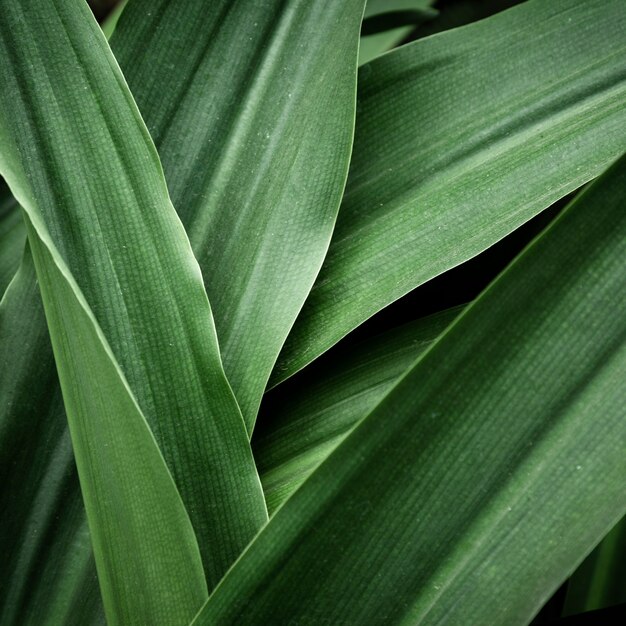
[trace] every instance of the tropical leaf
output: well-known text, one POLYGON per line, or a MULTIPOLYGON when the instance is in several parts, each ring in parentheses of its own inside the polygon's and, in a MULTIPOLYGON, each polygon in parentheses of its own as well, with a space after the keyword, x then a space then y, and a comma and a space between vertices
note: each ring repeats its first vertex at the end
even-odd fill
POLYGON ((626 370, 626 309, 622 295, 626 287, 623 260, 626 250, 626 156, 573 203, 464 313, 275 514, 268 524, 225 577, 193 624, 340 623, 482 624, 505 625, 525 624, 605 532, 625 513, 626 437, 624 374, 626 370))
POLYGON ((426 23, 422 24, 420 29, 414 33, 413 38, 422 38, 483 19, 527 0, 439 0, 437 3, 438 15, 426 23))
POLYGON ((366 63, 396 46, 414 30, 416 26, 433 19, 437 16, 437 11, 429 6, 435 3, 431 0, 368 0, 365 10, 359 54, 359 65, 366 63))
POLYGON ((369 413, 413 363, 433 342, 459 314, 464 307, 458 307, 398 327, 349 347, 343 353, 332 350, 285 384, 279 386, 265 398, 259 425, 252 440, 254 454, 264 490, 270 514, 288 497, 349 433, 359 420, 369 413))
POLYGON ((329 243, 346 179, 353 134, 359 28, 365 0, 300 0, 270 0, 251 4, 248 0, 192 1, 182 4, 166 0, 134 0, 124 10, 111 44, 160 154, 172 200, 186 228, 201 267, 214 313, 224 365, 251 433, 260 400, 278 353, 315 279, 329 243))
MULTIPOLYGON (((252 30, 252 24, 246 23, 250 14, 241 2, 236 6, 229 4, 230 17, 228 23, 233 39, 229 43, 223 30, 220 44, 229 44, 221 50, 213 50, 209 44, 214 36, 214 28, 225 26, 220 21, 227 3, 213 4, 209 12, 204 2, 188 2, 182 9, 180 4, 162 2, 158 5, 138 1, 131 4, 130 16, 122 26, 114 42, 115 51, 128 73, 131 82, 153 132, 156 137, 165 137, 164 145, 160 146, 165 156, 166 167, 175 168, 181 150, 190 148, 198 152, 216 145, 214 136, 200 138, 195 131, 189 132, 203 122, 203 116, 211 113, 211 107, 216 105, 215 98, 201 100, 206 97, 203 72, 211 71, 215 63, 221 63, 225 74, 232 77, 235 68, 239 74, 239 81, 229 81, 230 90, 218 89, 222 108, 229 110, 231 99, 250 87, 251 71, 258 69, 256 65, 251 69, 239 66, 240 56, 228 52, 241 46, 241 25, 252 30), (161 116, 158 104, 155 92, 166 95, 160 87, 166 81, 170 86, 170 95, 174 92, 187 93, 186 106, 174 111, 171 116, 161 116), (155 32, 159 35, 148 45, 141 38, 142 32, 147 36, 145 31, 136 32, 137 14, 141 15, 150 35, 155 32), (175 28, 165 30, 156 28, 165 11, 167 15, 176 13, 175 28), (192 49, 177 50, 181 41, 192 45, 192 49), (198 32, 198 38, 192 41, 188 37, 190 31, 198 32), (200 63, 198 71, 193 74, 194 59, 200 63), (189 130, 185 133, 175 134, 186 124, 189 130), (199 100, 196 107, 193 103, 194 93, 199 100), (204 27, 213 24, 213 29, 204 27)), ((292 97, 297 105, 299 98, 309 97, 312 87, 311 82, 329 78, 326 68, 320 74, 320 59, 314 59, 315 47, 304 58, 294 42, 305 38, 307 29, 314 28, 319 46, 326 37, 330 49, 346 62, 345 66, 337 66, 336 71, 344 81, 351 82, 354 91, 355 69, 350 70, 349 56, 343 54, 342 47, 352 47, 353 66, 356 62, 356 45, 360 13, 358 9, 352 19, 354 23, 351 30, 341 30, 349 20, 344 18, 325 33, 319 27, 325 22, 312 20, 311 11, 301 3, 292 2, 290 6, 281 6, 275 2, 269 13, 259 6, 260 20, 256 26, 264 25, 264 29, 254 28, 254 37, 250 39, 248 56, 254 56, 261 46, 273 38, 275 42, 274 49, 282 52, 275 60, 269 54, 266 64, 270 81, 268 85, 269 91, 256 95, 256 104, 260 116, 269 111, 266 121, 281 125, 286 118, 290 123, 284 128, 277 128, 275 135, 279 137, 283 132, 283 139, 268 146, 266 137, 242 137, 242 149, 247 150, 256 142, 255 154, 264 151, 279 158, 285 158, 285 142, 289 151, 297 144, 292 143, 299 123, 306 137, 319 131, 316 140, 334 131, 322 119, 319 123, 305 116, 300 120, 294 120, 294 115, 300 115, 301 110, 290 109, 289 115, 275 114, 275 94, 290 80, 289 76, 270 72, 272 62, 286 61, 296 74, 305 81, 303 94, 294 87, 292 97), (279 28, 284 28, 291 18, 291 36, 282 45, 280 39, 284 34, 279 28), (284 18, 280 23, 271 24, 271 17, 277 15, 281 10, 284 18), (309 17, 300 25, 297 20, 305 14, 309 17)), ((42 445, 50 445, 51 441, 57 441, 60 446, 66 435, 56 427, 56 421, 63 415, 53 406, 49 408, 46 397, 41 402, 6 404, 5 415, 0 417, 5 422, 9 422, 26 437, 30 429, 22 417, 22 412, 27 409, 39 417, 37 435, 28 441, 35 451, 42 445)), ((30 328, 21 315, 23 303, 15 301, 11 307, 11 313, 7 313, 7 334, 13 334, 17 343, 32 334, 40 333, 42 326, 42 318, 32 319, 30 328)), ((22 350, 22 359, 26 364, 36 361, 40 366, 47 365, 46 375, 54 375, 49 344, 38 346, 32 342, 25 342, 28 351, 22 350), (42 357, 43 349, 50 358, 42 357)), ((178 180, 179 195, 189 188, 189 181, 201 182, 200 172, 204 173, 205 163, 193 161, 189 171, 170 174, 170 182, 178 180)), ((12 553, 16 559, 24 559, 23 551, 16 548, 27 544, 15 540, 25 516, 34 515, 26 506, 25 510, 15 506, 12 518, 14 533, 10 533, 12 553)), ((22 371, 23 378, 7 377, 6 382, 11 389, 30 389, 39 382, 37 377, 42 375, 42 369, 22 371)), ((59 541, 77 531, 81 523, 75 518, 67 515, 66 521, 70 528, 61 529, 59 541)), ((310 209, 303 205, 300 212, 300 226, 309 229, 303 236, 311 235, 310 209)), ((325 85, 311 100, 312 109, 330 94, 331 84, 325 85)), ((15 480, 21 480, 21 472, 17 471, 12 447, 7 445, 6 449, 10 454, 9 470, 13 471, 15 480)), ((297 184, 308 185, 307 179, 320 174, 320 168, 309 168, 304 165, 307 171, 297 184)), ((331 138, 328 159, 334 153, 345 152, 341 141, 331 138)), ((50 468, 46 469, 43 461, 40 473, 33 477, 32 489, 41 484, 50 468)), ((346 97, 342 96, 333 103, 332 110, 353 109, 354 103, 345 106, 346 97)), ((233 540, 236 546, 233 552, 238 553, 250 536, 247 532, 240 542, 235 529, 233 540)), ((35 581, 31 579, 27 583, 14 577, 12 585, 21 589, 25 586, 32 592, 35 581)), ((36 551, 29 553, 31 561, 38 562, 45 558, 45 544, 36 544, 43 550, 43 554, 36 551)), ((324 185, 312 185, 316 188, 309 196, 310 203, 326 191, 324 185)), ((47 504, 49 508, 48 514, 52 515, 62 504, 51 499, 47 504)), ((351 136, 351 128, 353 121, 349 119, 340 132, 345 136, 351 136)), ((338 15, 334 8, 323 15, 323 19, 332 21, 338 15)), ((225 544, 223 554, 227 566, 233 554, 225 544)), ((209 521, 217 516, 198 510, 198 516, 209 521)), ((43 578, 37 578, 42 588, 49 588, 50 582, 43 578)), ((217 567, 211 582, 216 583, 222 570, 217 567)), ((201 211, 189 217, 192 221, 205 217, 201 211)), ((196 249, 201 254, 206 242, 199 240, 196 249)), ((329 235, 329 223, 322 224, 327 241, 329 235)), ((67 459, 68 466, 63 470, 72 473, 72 459, 67 459)), ((207 473, 200 471, 193 471, 199 481, 207 473)), ((267 236, 280 238, 285 233, 271 232, 267 236)), ((340 115, 335 121, 337 128, 345 122, 340 115)), ((289 210, 293 213, 293 206, 282 206, 283 214, 289 210)), ((214 270, 210 266, 205 268, 208 276, 213 276, 214 270)), ((73 496, 63 494, 63 499, 78 496, 74 485, 73 496)), ((282 102, 281 106, 287 111, 292 103, 282 102)), ((6 496, 15 501, 18 492, 14 492, 6 496)), ((306 284, 298 287, 303 293, 309 290, 306 284)), ((327 165, 329 171, 335 164, 331 158, 327 165)), ((276 184, 282 183, 277 174, 272 181, 276 184)), ((233 138, 227 133, 222 139, 229 142, 233 138)), ((46 530, 41 524, 37 529, 42 534, 46 530)), ((61 579, 60 573, 56 571, 55 580, 61 579)), ((68 581, 64 587, 69 591, 71 586, 68 581)), ((216 125, 219 120, 219 111, 214 120, 216 125)), ((291 263, 292 269, 297 269, 297 263, 291 263)), ((312 281, 315 272, 308 271, 312 281)), ((274 329, 269 329, 270 335, 275 336, 274 329)), ((308 260, 303 257, 298 263, 304 263, 308 260)), ((35 519, 45 519, 40 513, 35 519)), ((324 4, 318 2, 316 11, 324 4)), ((275 355, 267 367, 271 368, 275 355)), ((244 515, 241 521, 245 524, 247 520, 244 515)), ((37 567, 31 566, 34 571, 41 571, 37 567)), ((87 559, 86 554, 76 558, 87 559)), ((292 193, 299 192, 295 186, 292 193)), ((308 158, 303 150, 303 159, 308 158)), ((322 245, 324 251, 328 241, 322 245)), ((282 219, 277 215, 274 221, 282 219)), ((215 128, 221 133, 223 128, 215 128)), ((283 200, 288 202, 288 194, 283 200)), ((34 312, 41 307, 33 307, 34 312)), ((245 495, 245 488, 240 492, 245 495)), ((56 598, 63 597, 57 593, 56 598)))
POLYGON ((272 377, 273 385, 299 370, 365 320, 412 289, 481 252, 539 212, 595 176, 620 154, 626 143, 626 63, 626 15, 621 0, 555 0, 549 3, 533 0, 482 21, 404 46, 360 68, 357 127, 349 180, 329 252, 316 283, 286 343, 272 377))
POLYGON ((31 255, 27 249, 19 270, 0 303, 0 463, 0 509, 2 513, 0 553, 4 556, 0 565, 1 595, 0 623, 43 626, 103 624, 104 619, 86 519, 76 474, 74 459, 48 333, 31 255))
POLYGON ((186 504, 199 539, 208 578, 213 585, 266 518, 266 510, 240 412, 222 370, 209 306, 189 243, 169 201, 158 157, 102 34, 83 2, 52 2, 32 12, 22 6, 2 2, 2 76, 15 102, 4 96, 0 126, 3 148, 0 164, 2 172, 32 222, 30 241, 34 251, 48 319, 69 418, 105 602, 112 623, 183 623, 207 589, 203 574, 195 568, 197 545, 187 515, 144 418, 149 420, 186 504), (102 454, 90 454, 95 442, 105 442, 102 454), (83 332, 67 333, 72 323, 83 332), (137 542, 131 559, 129 548, 137 542))

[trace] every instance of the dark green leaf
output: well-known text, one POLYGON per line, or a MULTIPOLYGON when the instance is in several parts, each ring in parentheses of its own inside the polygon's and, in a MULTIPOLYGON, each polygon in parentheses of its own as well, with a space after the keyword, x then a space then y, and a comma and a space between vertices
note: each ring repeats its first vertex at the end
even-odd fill
POLYGON ((259 425, 253 437, 253 448, 270 514, 289 496, 347 435, 362 417, 368 414, 413 363, 445 329, 461 311, 460 307, 398 327, 341 352, 331 350, 299 375, 281 385, 267 396, 259 425))
POLYGON ((104 38, 82 2, 48 2, 35 10, 2 1, 1 37, 3 82, 7 85, 0 120, 2 139, 1 170, 33 223, 31 244, 36 255, 38 276, 45 290, 44 300, 69 417, 106 606, 111 622, 172 623, 187 617, 206 590, 204 576, 196 568, 197 545, 187 515, 142 415, 149 420, 183 496, 197 533, 211 584, 215 583, 266 518, 265 506, 240 412, 222 370, 209 306, 189 243, 169 201, 158 157, 104 38), (95 442, 104 447, 99 455, 89 455, 95 442))
POLYGON ((329 252, 316 283, 288 339, 272 377, 273 385, 296 372, 373 314, 417 286, 481 252, 563 196, 599 174, 626 146, 626 14, 622 0, 552 0, 532 0, 483 21, 404 46, 363 67, 360 72, 356 137, 348 185, 329 252))
POLYGON ((626 602, 626 564, 624 558, 626 554, 626 517, 614 527, 575 572, 569 582, 565 604, 565 615, 574 614, 602 608, 626 602))
POLYGON ((626 424, 624 420, 626 359, 626 275, 622 269, 626 248, 626 157, 584 193, 478 298, 276 513, 210 598, 193 625, 218 624, 317 623, 455 625, 482 624, 509 626, 525 624, 596 542, 625 513, 626 424))
POLYGON ((7 286, 17 271, 26 237, 22 216, 13 197, 5 183, 0 178, 0 301, 7 286))
POLYGON ((327 250, 346 179, 354 126, 358 38, 364 0, 268 0, 252 3, 247 0, 189 1, 182 4, 168 0, 134 0, 125 8, 111 43, 159 151, 172 200, 185 226, 204 275, 205 283, 214 314, 225 368, 251 433, 260 400, 278 353, 314 281, 327 250))

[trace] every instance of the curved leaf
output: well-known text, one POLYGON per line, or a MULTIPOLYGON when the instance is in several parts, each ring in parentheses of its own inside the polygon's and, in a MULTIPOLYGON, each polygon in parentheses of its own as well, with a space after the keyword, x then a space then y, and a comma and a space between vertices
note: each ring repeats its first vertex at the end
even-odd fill
POLYGON ((626 518, 622 518, 580 566, 569 580, 564 610, 565 615, 586 612, 624 603, 626 599, 626 565, 623 558, 626 553, 626 518))
POLYGON ((26 250, 19 269, 0 303, 0 482, 0 507, 1 515, 0 552, 3 556, 0 566, 1 594, 0 623, 39 626, 105 624, 83 504, 77 479, 71 443, 34 267, 30 251, 26 250))
POLYGON ((291 380, 279 386, 265 398, 260 420, 252 441, 254 454, 270 514, 299 487, 313 470, 328 456, 353 428, 386 394, 414 362, 461 312, 461 306, 404 325, 350 347, 344 352, 331 351, 291 380))
POLYGON ((622 268, 626 247, 626 157, 579 197, 464 313, 276 513, 227 575, 192 624, 317 623, 455 625, 475 624, 524 625, 599 539, 625 513, 626 436, 624 375, 626 371, 626 276, 622 268))
POLYGON ((483 21, 406 45, 360 69, 357 126, 349 180, 329 252, 316 283, 284 347, 271 379, 274 385, 306 365, 373 314, 422 283, 478 254, 563 196, 594 177, 619 156, 626 142, 626 37, 626 15, 621 0, 554 0, 550 2, 533 0, 483 21))
POLYGON ((433 0, 368 0, 365 10, 363 27, 359 53, 359 65, 363 65, 378 56, 390 50, 397 45, 414 30, 416 24, 420 24, 434 18, 438 12, 429 6, 434 4, 433 0), (393 29, 393 13, 402 13, 402 15, 396 15, 402 23, 393 29), (367 34, 368 25, 374 25, 382 31, 367 34), (386 19, 391 15, 391 20, 386 19))
POLYGON ((327 250, 346 179, 354 127, 358 38, 364 0, 267 0, 252 3, 247 0, 191 1, 182 4, 165 0, 133 0, 125 9, 110 43, 158 148, 173 202, 185 226, 202 269, 215 320, 225 368, 251 433, 260 400, 278 353, 314 281, 327 250))
POLYGON ((15 201, 5 183, 0 178, 0 301, 8 285, 18 268, 26 237, 23 219, 15 201))
MULTIPOLYGON (((191 515, 211 584, 215 583, 267 517, 242 418, 221 367, 212 319, 201 277, 184 232, 169 201, 158 157, 104 38, 82 2, 52 3, 33 9, 4 2, 2 18, 3 79, 18 102, 4 102, 0 127, 3 137, 2 169, 15 195, 29 213, 39 236, 43 238, 57 265, 69 265, 67 280, 75 278, 88 303, 108 341, 132 390, 128 400, 123 397, 126 382, 120 379, 118 400, 130 414, 135 397, 151 425, 191 515)), ((59 344, 68 333, 49 322, 57 353, 57 368, 74 366, 76 345, 59 344)), ((73 404, 74 444, 81 445, 83 407, 73 404)), ((78 463, 84 490, 88 480, 98 480, 97 467, 78 463)), ((128 456, 126 468, 139 484, 153 475, 133 469, 134 457, 128 456)), ((119 597, 141 604, 143 597, 125 592, 123 578, 117 579, 119 597)), ((96 519, 93 508, 90 514, 91 529, 106 532, 105 511, 101 520, 96 519)), ((55 310, 54 292, 45 306, 60 320, 72 311, 55 310)), ((187 566, 189 591, 198 590, 192 561, 187 566)), ((99 570, 120 566, 96 553, 99 570)), ((106 346, 99 352, 92 346, 94 362, 106 361, 106 346)), ((63 384, 66 405, 72 399, 68 377, 63 384)), ((124 557, 124 537, 118 535, 117 557, 124 557)), ((98 487, 108 494, 116 485, 102 480, 98 487)), ((37 272, 50 271, 44 254, 37 272)), ((117 438, 122 437, 126 423, 120 417, 117 438)), ((100 382, 95 375, 90 383, 97 388, 100 382)), ((182 526, 181 545, 188 530, 182 526)), ((121 568, 130 574, 133 570, 129 564, 121 568)), ((149 560, 143 564, 155 575, 149 560)), ((161 549, 172 554, 165 541, 161 549)), ((86 331, 90 324, 79 318, 86 331)))
POLYGON ((109 625, 185 625, 208 594, 199 550, 192 526, 179 494, 147 424, 82 294, 55 252, 30 222, 29 235, 57 364, 98 572, 98 579, 109 625))

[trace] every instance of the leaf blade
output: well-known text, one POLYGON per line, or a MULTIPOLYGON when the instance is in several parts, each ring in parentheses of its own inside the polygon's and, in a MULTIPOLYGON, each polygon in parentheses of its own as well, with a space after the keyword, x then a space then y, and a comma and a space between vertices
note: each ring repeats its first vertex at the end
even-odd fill
MULTIPOLYGON (((187 238, 169 200, 157 154, 103 36, 83 2, 49 3, 33 12, 14 5, 5 7, 2 23, 3 77, 23 103, 5 103, 0 127, 3 137, 2 169, 57 264, 71 266, 67 276, 78 277, 71 290, 84 293, 120 363, 132 389, 131 399, 137 398, 158 439, 192 517, 212 586, 268 517, 241 414, 223 372, 208 301, 187 238), (29 45, 15 46, 13 42, 21 34, 29 45), (193 421, 194 429, 180 426, 193 421)), ((117 593, 131 604, 142 599, 127 593, 119 579, 117 593)), ((191 559, 189 589, 198 589, 191 559)), ((68 348, 59 357, 71 365, 72 349, 68 348)), ((50 263, 47 256, 38 269, 41 274, 50 263)), ((72 388, 66 377, 64 388, 69 399, 72 388)), ((54 293, 49 290, 47 307, 54 305, 54 293)), ((111 493, 112 485, 100 480, 102 489, 111 493)), ((64 327, 56 325, 57 344, 64 327)), ((91 471, 89 464, 83 463, 83 473, 91 471)), ((125 381, 117 387, 124 395, 125 381)))
POLYGON ((359 110, 350 176, 331 245, 319 277, 281 353, 270 382, 272 387, 296 372, 377 311, 419 285, 481 252, 560 198, 596 176, 619 156, 626 140, 623 101, 626 82, 623 73, 625 15, 619 1, 579 3, 575 0, 559 0, 548 4, 532 0, 482 21, 401 47, 360 69, 359 110))
POLYGON ((626 156, 585 192, 483 293, 281 508, 221 583, 193 624, 263 623, 266 617, 360 623, 464 624, 468 623, 525 624, 597 541, 624 512, 623 478, 626 474, 623 373, 626 369, 626 331, 622 293, 626 283, 621 262, 626 251, 626 215, 623 210, 626 156))
POLYGON ((292 494, 358 423, 361 419, 371 411, 416 360, 459 315, 464 307, 457 307, 404 325, 364 341, 341 352, 330 351, 298 376, 279 386, 265 398, 260 422, 252 440, 253 451, 263 486, 270 515, 292 494))
POLYGON ((354 124, 358 35, 364 0, 337 3, 326 0, 276 0, 252 4, 243 0, 206 3, 135 0, 125 8, 111 43, 159 151, 172 199, 184 224, 200 264, 215 317, 224 366, 251 433, 264 386, 286 336, 313 283, 327 249, 347 175, 354 124))

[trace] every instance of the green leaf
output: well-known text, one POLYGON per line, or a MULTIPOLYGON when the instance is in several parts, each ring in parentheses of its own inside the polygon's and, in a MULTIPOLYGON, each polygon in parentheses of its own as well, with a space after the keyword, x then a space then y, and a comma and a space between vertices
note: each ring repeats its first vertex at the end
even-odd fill
POLYGON ((579 567, 569 581, 564 611, 566 615, 595 610, 626 602, 626 565, 623 558, 626 553, 626 518, 623 518, 608 534, 579 567))
POLYGON ((626 429, 622 411, 626 401, 626 323, 624 257, 626 253, 626 156, 567 209, 462 315, 279 510, 223 580, 193 624, 328 623, 373 624, 487 624, 512 626, 525 624, 603 534, 625 513, 626 429))
MULTIPOLYGON (((184 232, 170 202, 157 155, 118 68, 97 25, 83 2, 49 2, 36 11, 2 1, 1 39, 3 80, 15 103, 4 94, 0 125, 3 149, 0 166, 16 197, 28 212, 38 235, 30 238, 39 255, 38 274, 49 273, 46 308, 61 377, 66 405, 70 403, 74 445, 84 457, 79 466, 84 496, 100 478, 99 493, 116 495, 118 487, 100 472, 100 457, 85 457, 85 444, 96 425, 82 418, 90 414, 79 401, 98 403, 104 383, 89 367, 89 357, 82 355, 84 372, 91 371, 91 395, 73 385, 82 341, 87 341, 95 363, 113 380, 119 378, 110 406, 117 404, 133 418, 107 422, 120 448, 108 452, 117 459, 120 481, 127 472, 128 489, 118 502, 106 497, 103 506, 129 506, 129 516, 141 509, 129 496, 145 482, 146 497, 171 480, 143 418, 149 421, 190 514, 200 545, 209 582, 212 586, 268 517, 241 415, 221 367, 214 328, 201 277, 184 232), (145 467, 122 445, 127 427, 146 450, 145 467), (58 293, 70 291, 75 294, 74 310, 58 310, 58 293), (60 324, 66 314, 84 330, 85 337, 69 332, 60 324), (80 308, 83 293, 90 309, 80 308)), ((142 579, 137 561, 129 558, 125 534, 112 531, 105 511, 91 501, 88 508, 101 584, 106 588, 107 575, 119 566, 133 581, 116 574, 116 590, 104 602, 117 615, 137 609, 141 618, 149 598, 158 606, 182 586, 182 576, 163 594, 158 591, 176 571, 166 559, 187 563, 184 600, 206 585, 184 547, 196 542, 188 537, 187 516, 175 490, 164 487, 163 509, 144 506, 143 524, 179 518, 179 555, 166 540, 159 543, 167 572, 147 597, 132 587, 142 579), (115 552, 117 559, 103 558, 102 545, 115 552), (104 543, 100 534, 111 531, 104 543)), ((142 560, 150 551, 136 550, 148 578, 159 576, 159 558, 142 560)), ((162 536, 173 529, 160 528, 162 536)), ((154 538, 148 531, 145 542, 154 538)))
POLYGON ((437 15, 437 11, 430 8, 433 0, 368 0, 366 6, 363 25, 366 31, 362 33, 359 52, 359 65, 362 65, 396 46, 412 32, 416 25, 432 19, 437 15), (402 24, 393 28, 391 24, 383 28, 386 16, 398 12, 404 12, 406 18, 402 24), (368 23, 378 23, 383 20, 380 31, 373 34, 367 34, 368 23), (409 16, 406 12, 413 12, 413 17, 409 16))
POLYGON ((373 314, 417 286, 478 254, 563 196, 599 174, 623 149, 626 142, 625 13, 622 0, 555 0, 548 2, 532 0, 488 19, 404 46, 363 67, 360 72, 356 137, 348 184, 329 252, 316 283, 286 343, 272 377, 272 385, 296 372, 373 314))
POLYGON ((24 225, 20 212, 14 199, 4 182, 0 178, 0 301, 8 285, 18 268, 26 237, 24 225))
POLYGON ((164 460, 145 420, 80 290, 45 236, 29 222, 29 236, 56 359, 93 547, 105 611, 110 624, 164 624, 187 624, 208 594, 199 549, 190 520, 164 460))
POLYGON ((299 487, 313 470, 322 462, 353 428, 386 394, 400 377, 446 328, 461 311, 459 307, 403 325, 349 347, 344 351, 332 350, 298 375, 266 396, 252 444, 270 514, 299 487))
POLYGON ((158 149, 173 202, 185 226, 202 270, 214 315, 225 368, 251 433, 260 400, 278 353, 314 281, 328 247, 347 174, 354 126, 358 35, 364 0, 271 0, 251 3, 247 0, 191 1, 182 4, 165 0, 133 0, 124 10, 111 44, 158 149))
POLYGON ((88 530, 77 478, 71 443, 31 254, 27 249, 17 273, 0 304, 0 484, 0 508, 2 515, 0 578, 3 582, 0 597, 0 624, 42 626, 103 624, 104 620, 88 530))

